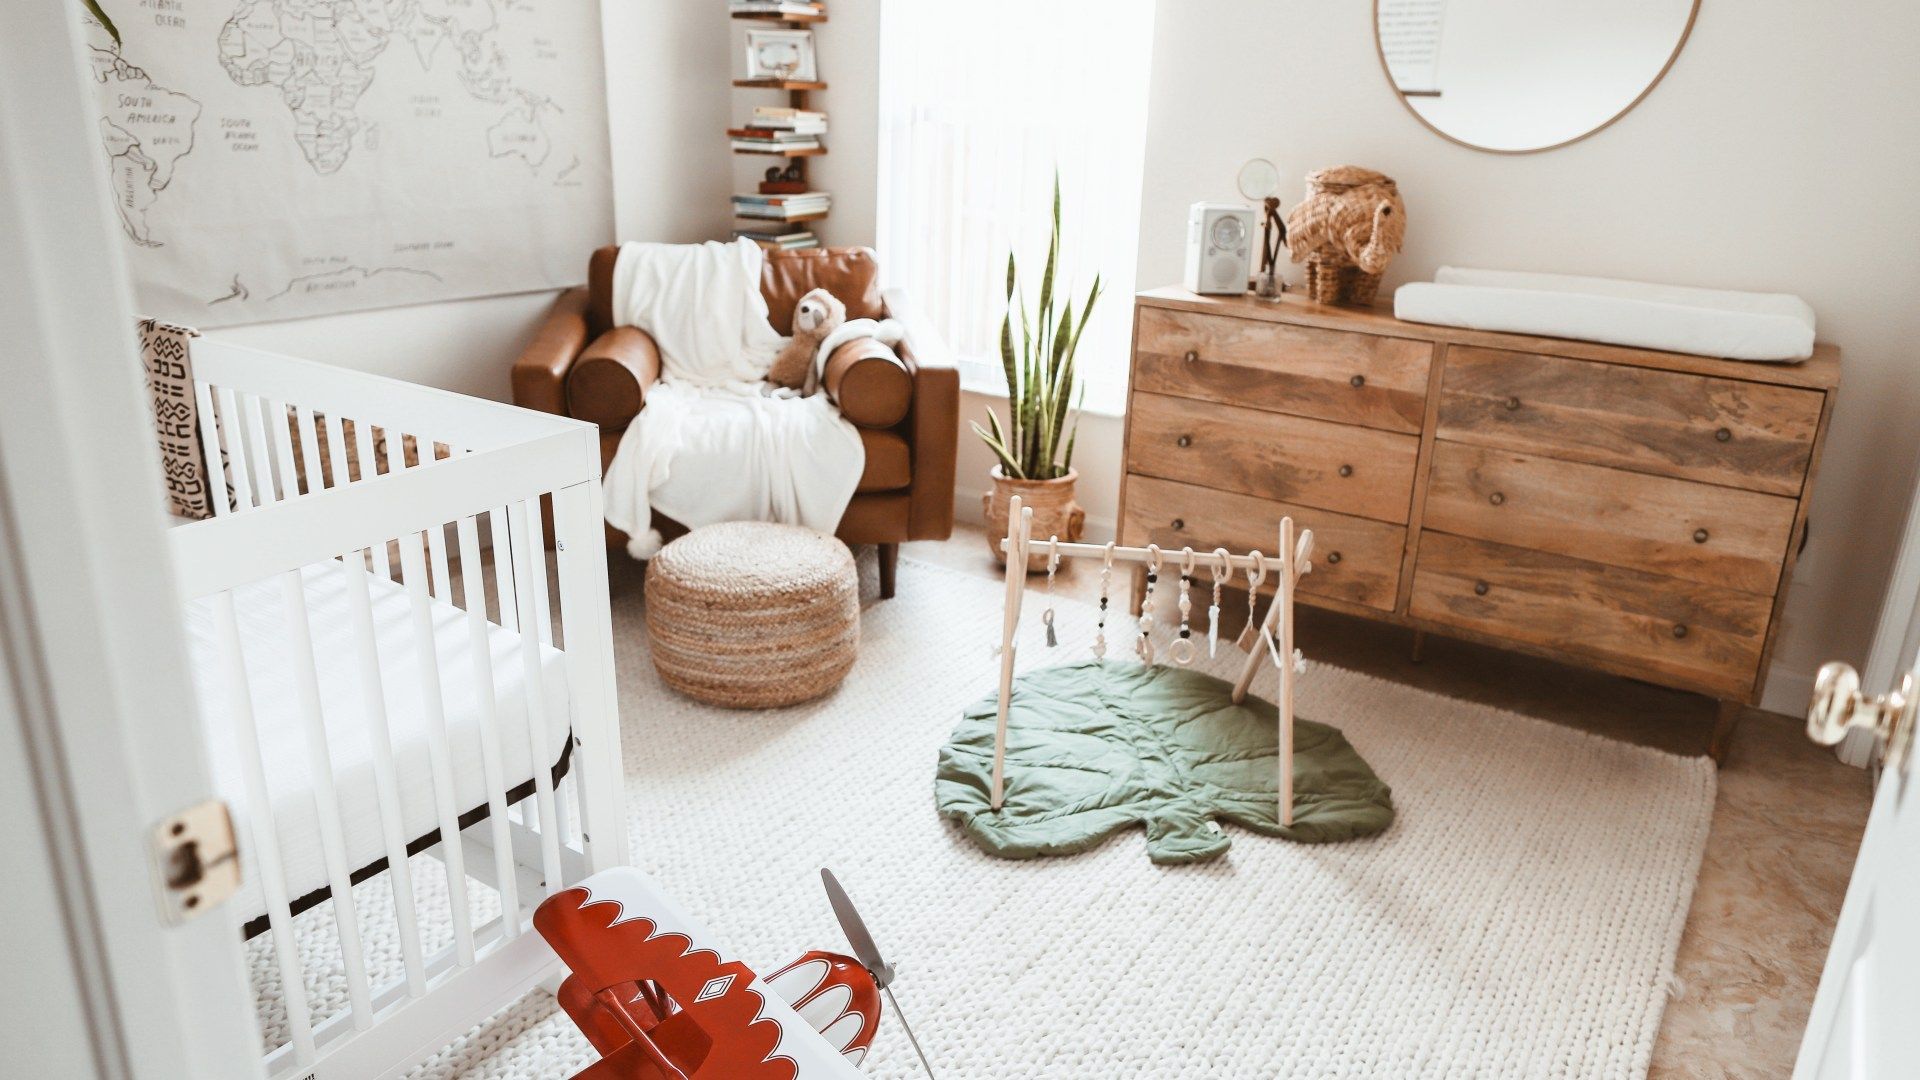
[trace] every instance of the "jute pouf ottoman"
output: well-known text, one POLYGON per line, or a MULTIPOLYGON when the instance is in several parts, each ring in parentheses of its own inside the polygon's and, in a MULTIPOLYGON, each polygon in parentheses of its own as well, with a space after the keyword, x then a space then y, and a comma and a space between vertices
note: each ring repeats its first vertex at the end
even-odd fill
POLYGON ((841 541, 803 527, 757 522, 734 522, 701 527, 665 546, 648 564, 645 581, 645 612, 653 662, 665 684, 701 702, 732 708, 768 708, 796 704, 819 696, 838 686, 856 658, 859 639, 858 575, 852 554, 841 541))

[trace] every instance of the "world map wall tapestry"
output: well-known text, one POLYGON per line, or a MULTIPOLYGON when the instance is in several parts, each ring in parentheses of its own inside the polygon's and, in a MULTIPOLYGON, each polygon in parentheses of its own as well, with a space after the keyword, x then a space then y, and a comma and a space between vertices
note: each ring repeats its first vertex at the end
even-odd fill
POLYGON ((123 36, 120 44, 83 12, 90 75, 96 86, 102 155, 142 312, 205 327, 557 287, 580 280, 586 252, 613 239, 609 153, 598 5, 590 0, 100 0, 123 36))

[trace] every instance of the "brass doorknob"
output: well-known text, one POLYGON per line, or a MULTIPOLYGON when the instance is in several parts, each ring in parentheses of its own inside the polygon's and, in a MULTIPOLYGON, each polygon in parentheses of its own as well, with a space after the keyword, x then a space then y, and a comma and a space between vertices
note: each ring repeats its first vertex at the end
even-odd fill
POLYGON ((1189 363, 1196 362, 1199 358, 1199 354, 1194 350, 1188 350, 1184 355, 1183 359, 1189 363))
POLYGON ((1898 769, 1911 745, 1915 715, 1915 688, 1912 673, 1904 674, 1895 690, 1868 699, 1861 694, 1859 675, 1849 664, 1832 661, 1819 669, 1808 714, 1807 731, 1809 739, 1823 746, 1837 745, 1851 729, 1860 728, 1872 732, 1886 769, 1898 769))

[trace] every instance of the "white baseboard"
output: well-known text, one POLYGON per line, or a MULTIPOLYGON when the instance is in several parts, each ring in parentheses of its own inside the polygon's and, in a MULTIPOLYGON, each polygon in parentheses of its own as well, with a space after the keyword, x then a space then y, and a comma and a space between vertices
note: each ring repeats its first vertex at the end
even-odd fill
POLYGON ((1804 717, 1813 692, 1814 678, 1813 673, 1791 670, 1775 663, 1769 669, 1759 707, 1768 711, 1796 717, 1804 717))

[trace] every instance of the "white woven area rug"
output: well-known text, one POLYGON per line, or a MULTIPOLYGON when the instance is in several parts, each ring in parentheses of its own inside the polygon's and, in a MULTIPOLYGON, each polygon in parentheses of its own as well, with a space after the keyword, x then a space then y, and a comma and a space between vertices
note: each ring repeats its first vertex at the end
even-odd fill
MULTIPOLYGON (((1154 867, 1136 831, 1082 856, 1015 863, 986 857, 933 809, 934 760, 965 704, 993 688, 1002 585, 984 577, 903 561, 898 598, 865 607, 861 657, 843 687, 825 700, 781 712, 737 713, 700 706, 663 690, 646 659, 638 572, 616 567, 614 610, 636 859, 763 971, 813 947, 845 947, 817 883, 821 865, 836 869, 902 974, 896 989, 941 1077, 1160 1078, 1502 1077, 1633 1078, 1645 1076, 1714 804, 1715 772, 1705 759, 1676 757, 1316 664, 1299 684, 1300 714, 1341 727, 1393 790, 1399 818, 1385 835, 1340 846, 1303 846, 1234 831, 1232 851, 1209 865, 1154 867)), ((570 1075, 594 1057, 549 997, 536 991, 415 1072, 417 1077, 543 1080, 570 1075)), ((1039 641, 1040 579, 1028 600, 1022 659, 1036 664, 1085 657, 1095 610, 1074 601, 1059 603, 1060 648, 1039 641)), ((887 1018, 865 1072, 898 1080, 922 1075, 898 1027, 887 1018)), ((1232 669, 1241 654, 1223 645, 1215 671, 1232 669)))

